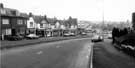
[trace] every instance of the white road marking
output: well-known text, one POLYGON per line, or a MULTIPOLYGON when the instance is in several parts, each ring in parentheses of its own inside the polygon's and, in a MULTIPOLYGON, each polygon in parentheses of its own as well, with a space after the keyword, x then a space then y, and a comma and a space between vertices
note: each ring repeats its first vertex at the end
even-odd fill
POLYGON ((90 57, 91 61, 90 59, 90 68, 93 68, 93 45, 91 45, 90 57))
POLYGON ((40 51, 35 54, 42 54, 44 52, 40 51))

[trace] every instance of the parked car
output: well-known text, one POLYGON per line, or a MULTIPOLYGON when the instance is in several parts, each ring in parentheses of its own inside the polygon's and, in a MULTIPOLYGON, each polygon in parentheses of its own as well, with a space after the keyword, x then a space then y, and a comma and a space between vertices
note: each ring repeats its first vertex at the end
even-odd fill
POLYGON ((104 34, 104 38, 108 39, 112 39, 112 34, 104 34))
POLYGON ((20 35, 12 35, 14 36, 10 35, 9 35, 5 36, 5 38, 6 40, 15 41, 24 39, 24 37, 20 35))
POLYGON ((69 33, 65 33, 64 32, 63 36, 67 37, 71 35, 69 33))
POLYGON ((75 34, 73 33, 69 33, 70 36, 75 36, 75 34))
POLYGON ((112 34, 108 34, 108 39, 112 39, 112 34))
POLYGON ((103 36, 97 34, 93 36, 91 40, 93 42, 99 42, 104 40, 103 37, 103 36))
POLYGON ((81 35, 86 35, 87 33, 86 32, 82 32, 81 35))
POLYGON ((38 35, 34 34, 30 34, 25 37, 28 39, 38 39, 40 37, 38 35))
POLYGON ((51 34, 47 34, 47 37, 51 37, 51 34))

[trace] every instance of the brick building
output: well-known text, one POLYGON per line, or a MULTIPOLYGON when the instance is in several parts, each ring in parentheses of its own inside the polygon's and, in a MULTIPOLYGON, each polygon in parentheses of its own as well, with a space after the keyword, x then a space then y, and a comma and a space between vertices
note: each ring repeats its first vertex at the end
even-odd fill
POLYGON ((0 34, 1 39, 6 39, 4 37, 7 35, 12 35, 12 36, 20 34, 23 35, 25 35, 26 29, 27 18, 27 14, 23 13, 20 13, 18 10, 9 8, 5 8, 2 3, 1 5, 0 3, 0 15, 1 13, 0 18, 1 18, 0 23, 0 29, 1 27, 0 31, 1 29, 0 34))

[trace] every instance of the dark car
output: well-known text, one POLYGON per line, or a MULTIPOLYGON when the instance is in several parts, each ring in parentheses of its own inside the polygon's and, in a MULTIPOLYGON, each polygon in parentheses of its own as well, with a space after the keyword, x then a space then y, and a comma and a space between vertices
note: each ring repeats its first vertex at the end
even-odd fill
POLYGON ((20 35, 12 35, 14 36, 10 35, 8 35, 4 37, 6 38, 4 39, 12 41, 22 40, 24 37, 20 35))

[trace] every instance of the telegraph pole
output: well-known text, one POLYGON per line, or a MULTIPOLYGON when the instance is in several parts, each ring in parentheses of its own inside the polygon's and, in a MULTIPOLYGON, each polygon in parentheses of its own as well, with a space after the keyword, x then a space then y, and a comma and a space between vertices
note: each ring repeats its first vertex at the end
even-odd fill
POLYGON ((104 0, 103 0, 102 7, 102 18, 103 28, 104 26, 104 0))

